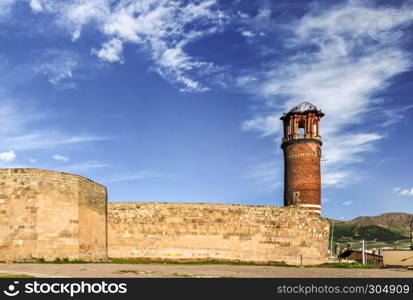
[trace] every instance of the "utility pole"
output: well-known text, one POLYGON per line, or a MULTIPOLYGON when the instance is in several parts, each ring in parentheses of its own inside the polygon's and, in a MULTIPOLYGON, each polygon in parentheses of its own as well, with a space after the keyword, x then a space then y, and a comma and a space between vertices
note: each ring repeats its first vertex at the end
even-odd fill
POLYGON ((411 219, 410 222, 409 226, 410 224, 410 249, 412 249, 413 251, 413 219, 411 219))
POLYGON ((331 234, 330 249, 330 258, 332 258, 333 254, 332 256, 333 251, 332 253, 333 249, 333 243, 334 227, 335 219, 333 219, 331 234))
MULTIPOLYGON (((332 258, 333 254, 333 241, 334 231, 335 219, 332 219, 332 226, 331 233, 330 248, 330 258, 332 258)), ((342 215, 340 218, 341 220, 345 218, 342 215)))
POLYGON ((365 265, 366 263, 365 247, 365 241, 364 239, 360 242, 362 242, 362 264, 365 265))

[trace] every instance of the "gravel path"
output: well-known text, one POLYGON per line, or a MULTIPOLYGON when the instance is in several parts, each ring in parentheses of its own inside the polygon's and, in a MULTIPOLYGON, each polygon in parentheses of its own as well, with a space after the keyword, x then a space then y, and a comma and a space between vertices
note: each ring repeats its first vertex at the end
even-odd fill
POLYGON ((161 264, 0 264, 0 274, 24 274, 39 277, 97 277, 101 278, 106 277, 158 278, 167 277, 176 277, 191 278, 204 277, 209 278, 232 277, 246 277, 250 278, 255 277, 261 278, 266 277, 274 278, 297 277, 311 278, 312 277, 385 277, 390 278, 403 277, 413 277, 413 271, 398 269, 343 269, 321 268, 302 268, 259 266, 213 265, 183 265, 161 264))

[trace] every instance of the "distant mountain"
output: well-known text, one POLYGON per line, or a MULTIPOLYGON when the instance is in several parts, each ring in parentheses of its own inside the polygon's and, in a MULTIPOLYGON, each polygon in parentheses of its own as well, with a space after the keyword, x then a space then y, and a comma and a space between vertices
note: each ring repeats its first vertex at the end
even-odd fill
MULTIPOLYGON (((349 221, 342 221, 334 220, 334 233, 333 237, 335 243, 345 244, 351 244, 357 247, 362 239, 369 241, 369 246, 378 248, 391 246, 406 247, 410 246, 410 222, 413 218, 413 214, 401 213, 386 213, 378 216, 364 216, 358 217, 349 221)), ((331 225, 333 220, 329 218, 330 223, 331 225)))
POLYGON ((407 231, 411 230, 409 225, 411 220, 413 220, 413 214, 403 213, 385 213, 378 216, 369 216, 371 217, 364 216, 358 217, 347 222, 347 224, 362 225, 373 225, 385 227, 391 227, 401 229, 407 231))

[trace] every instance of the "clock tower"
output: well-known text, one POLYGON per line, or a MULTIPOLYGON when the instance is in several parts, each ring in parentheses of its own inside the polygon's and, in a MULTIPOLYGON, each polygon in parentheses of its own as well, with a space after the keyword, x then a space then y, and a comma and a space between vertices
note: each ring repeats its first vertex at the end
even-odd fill
POLYGON ((303 102, 292 108, 288 113, 284 113, 281 119, 283 122, 284 134, 281 147, 284 153, 284 206, 292 205, 301 207, 309 210, 316 215, 320 215, 321 211, 321 177, 320 170, 321 148, 322 144, 319 132, 319 123, 324 114, 312 104, 308 102, 303 102))

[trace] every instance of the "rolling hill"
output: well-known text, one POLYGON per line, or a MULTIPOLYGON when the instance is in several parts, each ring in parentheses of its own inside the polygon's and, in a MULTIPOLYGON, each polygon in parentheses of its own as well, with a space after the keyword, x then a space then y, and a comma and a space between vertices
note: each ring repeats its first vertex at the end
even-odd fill
MULTIPOLYGON (((349 243, 354 248, 358 248, 362 239, 367 241, 368 248, 395 247, 405 248, 410 246, 410 222, 413 218, 413 214, 401 213, 387 213, 377 216, 363 216, 347 221, 342 221, 334 220, 334 232, 333 237, 334 243, 339 243, 342 247, 346 247, 349 243)), ((329 219, 331 225, 333 220, 329 219)))
POLYGON ((366 217, 367 216, 358 217, 347 222, 345 222, 349 224, 360 225, 368 226, 366 225, 373 225, 377 226, 397 228, 402 230, 409 231, 409 224, 412 219, 413 221, 413 214, 403 213, 385 213, 378 216, 374 216, 366 217))

